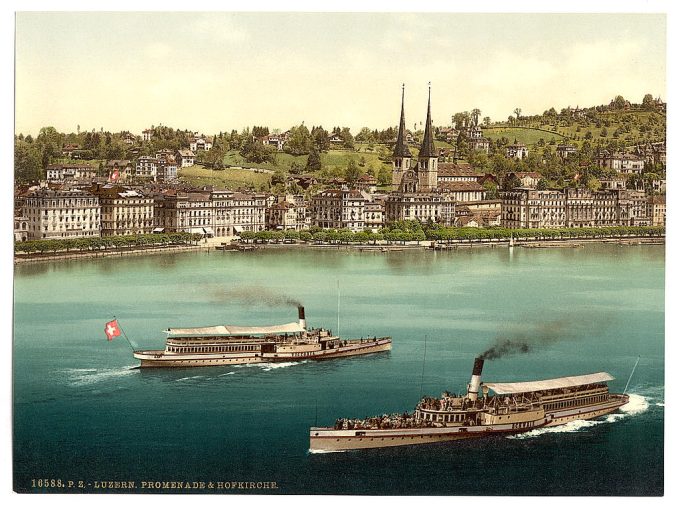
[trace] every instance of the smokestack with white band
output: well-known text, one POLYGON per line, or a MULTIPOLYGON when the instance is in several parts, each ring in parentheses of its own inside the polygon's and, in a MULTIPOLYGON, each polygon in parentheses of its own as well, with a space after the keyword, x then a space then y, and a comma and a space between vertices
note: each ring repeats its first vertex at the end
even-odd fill
POLYGON ((306 326, 305 311, 303 306, 298 306, 298 310, 299 324, 302 329, 306 329, 306 326))
POLYGON ((476 358, 474 364, 471 379, 468 385, 468 399, 472 400, 476 400, 478 397, 478 393, 481 381, 481 375, 484 363, 484 358, 476 358))

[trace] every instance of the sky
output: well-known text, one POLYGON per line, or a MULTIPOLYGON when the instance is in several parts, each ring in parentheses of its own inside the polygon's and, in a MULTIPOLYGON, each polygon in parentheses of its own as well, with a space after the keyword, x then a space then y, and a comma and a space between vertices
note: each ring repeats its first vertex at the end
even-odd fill
POLYGON ((354 13, 193 13, 19 12, 16 17, 15 133, 34 134, 45 125, 66 132, 95 129, 140 131, 158 124, 210 134, 259 124, 284 130, 296 124, 350 127, 354 132, 364 126, 381 129, 398 124, 401 84, 405 83, 407 127, 422 126, 426 113, 428 82, 432 84, 432 114, 435 125, 449 125, 453 113, 478 108, 493 120, 505 120, 518 106, 524 114, 539 114, 551 107, 588 106, 606 103, 618 94, 639 103, 646 92, 666 98, 666 17, 662 14, 566 14, 354 13))

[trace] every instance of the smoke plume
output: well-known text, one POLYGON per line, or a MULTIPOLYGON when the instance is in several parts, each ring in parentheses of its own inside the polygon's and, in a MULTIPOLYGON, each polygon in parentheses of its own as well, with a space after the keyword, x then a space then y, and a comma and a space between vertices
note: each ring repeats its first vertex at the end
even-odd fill
POLYGON ((294 306, 295 307, 302 305, 300 301, 283 293, 275 292, 269 289, 259 286, 249 286, 230 289, 227 290, 223 289, 214 290, 213 297, 220 302, 225 302, 236 303, 250 307, 264 306, 269 307, 294 306))
POLYGON ((514 333, 509 336, 499 336, 493 345, 481 353, 479 357, 488 360, 496 359, 517 354, 524 354, 570 338, 577 337, 584 333, 594 334, 596 330, 602 330, 604 318, 595 319, 591 322, 586 321, 582 318, 562 319, 539 323, 531 327, 525 326, 521 332, 514 333))

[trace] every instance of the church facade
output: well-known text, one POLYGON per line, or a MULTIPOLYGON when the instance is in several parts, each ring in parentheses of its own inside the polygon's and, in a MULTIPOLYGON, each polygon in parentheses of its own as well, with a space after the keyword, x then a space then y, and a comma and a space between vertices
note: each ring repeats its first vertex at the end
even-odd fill
POLYGON ((405 138, 404 90, 402 86, 401 115, 396 144, 393 153, 392 192, 385 198, 385 222, 391 222, 405 220, 418 220, 422 222, 432 221, 447 226, 454 225, 456 196, 438 184, 438 154, 435 148, 431 116, 431 96, 429 90, 425 130, 416 164, 412 167, 412 155, 405 138))

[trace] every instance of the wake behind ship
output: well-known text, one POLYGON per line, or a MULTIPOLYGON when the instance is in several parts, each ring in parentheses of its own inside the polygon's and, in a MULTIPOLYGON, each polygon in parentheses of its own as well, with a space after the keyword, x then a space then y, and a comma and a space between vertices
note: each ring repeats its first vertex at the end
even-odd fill
POLYGON ((338 419, 333 427, 314 427, 310 429, 310 452, 328 452, 440 442, 494 435, 517 434, 535 429, 554 426, 580 419, 592 419, 615 411, 629 401, 628 394, 611 394, 605 382, 615 379, 606 372, 536 381, 509 383, 481 383, 481 376, 484 359, 476 358, 467 392, 459 396, 446 392, 439 398, 423 397, 413 413, 385 415, 361 419, 338 419), (483 393, 479 397, 480 386, 483 393))
POLYGON ((134 350, 134 357, 140 360, 142 368, 155 367, 188 367, 287 362, 312 359, 313 360, 355 356, 391 350, 391 337, 375 337, 345 340, 333 335, 331 331, 323 328, 307 329, 304 307, 298 306, 298 321, 280 325, 266 326, 239 326, 225 325, 191 328, 168 328, 165 350, 134 350))

